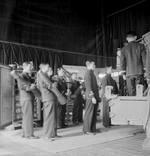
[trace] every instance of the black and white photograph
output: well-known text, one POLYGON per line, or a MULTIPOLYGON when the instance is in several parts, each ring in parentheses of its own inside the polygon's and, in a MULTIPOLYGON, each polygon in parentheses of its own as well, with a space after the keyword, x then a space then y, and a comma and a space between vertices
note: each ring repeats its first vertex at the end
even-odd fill
POLYGON ((148 0, 40 0, 0 0, 0 156, 150 156, 150 16, 148 0))

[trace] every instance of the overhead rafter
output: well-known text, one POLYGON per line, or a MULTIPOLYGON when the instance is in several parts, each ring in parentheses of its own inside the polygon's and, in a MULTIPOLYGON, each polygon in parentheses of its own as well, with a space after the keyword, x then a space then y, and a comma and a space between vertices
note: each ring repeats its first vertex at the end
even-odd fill
POLYGON ((115 15, 127 10, 132 8, 143 3, 147 1, 148 0, 142 0, 138 2, 131 5, 127 7, 117 11, 108 15, 107 18, 109 18, 115 15))

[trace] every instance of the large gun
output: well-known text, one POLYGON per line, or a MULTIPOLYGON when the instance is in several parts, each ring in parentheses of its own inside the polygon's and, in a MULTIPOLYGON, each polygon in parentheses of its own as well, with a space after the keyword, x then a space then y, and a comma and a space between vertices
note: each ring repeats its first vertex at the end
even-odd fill
POLYGON ((47 86, 49 90, 50 90, 56 95, 58 102, 62 105, 66 104, 67 101, 65 97, 61 94, 57 88, 56 84, 54 83, 56 82, 52 83, 49 77, 44 75, 40 70, 38 73, 38 76, 36 77, 40 76, 47 86))

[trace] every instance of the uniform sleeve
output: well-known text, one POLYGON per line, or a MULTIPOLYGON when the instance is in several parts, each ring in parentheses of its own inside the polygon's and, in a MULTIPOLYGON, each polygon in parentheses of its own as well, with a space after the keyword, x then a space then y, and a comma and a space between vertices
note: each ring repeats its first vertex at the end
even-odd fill
POLYGON ((45 87, 49 89, 53 88, 52 87, 52 83, 53 84, 49 78, 49 77, 42 73, 43 72, 38 72, 38 76, 40 80, 41 78, 44 83, 43 85, 45 85, 42 87, 45 87))
POLYGON ((85 86, 86 90, 91 91, 92 91, 92 85, 90 72, 87 72, 85 76, 85 86))
POLYGON ((141 45, 141 50, 140 48, 141 53, 142 61, 144 68, 146 67, 146 49, 144 45, 142 43, 141 45))
POLYGON ((23 78, 20 77, 17 79, 19 87, 21 90, 30 91, 31 91, 35 88, 31 87, 31 83, 28 82, 23 79, 23 78))
POLYGON ((77 82, 77 86, 76 90, 75 90, 73 95, 71 96, 73 97, 77 97, 81 92, 80 83, 77 82))
POLYGON ((119 91, 118 88, 116 81, 114 79, 114 83, 113 88, 114 94, 118 94, 119 91))
POLYGON ((102 89, 103 87, 104 89, 107 84, 106 78, 105 76, 102 80, 101 85, 102 85, 102 89))
POLYGON ((34 88, 31 88, 31 83, 25 80, 22 75, 18 74, 15 70, 13 72, 12 70, 10 74, 12 74, 10 75, 14 77, 13 78, 17 80, 18 86, 21 90, 30 91, 34 88))
POLYGON ((101 85, 101 97, 103 97, 105 93, 105 88, 107 84, 106 78, 105 76, 102 80, 101 85))
POLYGON ((13 78, 17 80, 18 78, 19 80, 19 76, 15 70, 14 70, 10 72, 10 74, 13 78))
POLYGON ((150 50, 147 50, 146 63, 146 75, 147 79, 150 79, 150 50))
POLYGON ((126 70, 126 59, 125 52, 125 48, 123 48, 121 52, 120 63, 120 69, 124 71, 126 70))

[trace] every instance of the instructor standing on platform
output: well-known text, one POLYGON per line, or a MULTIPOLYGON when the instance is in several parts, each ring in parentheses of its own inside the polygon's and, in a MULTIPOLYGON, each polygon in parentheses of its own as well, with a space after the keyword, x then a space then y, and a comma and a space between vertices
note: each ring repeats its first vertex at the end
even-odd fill
POLYGON ((85 87, 86 91, 85 92, 86 102, 85 113, 84 117, 83 130, 84 134, 91 134, 91 133, 95 134, 96 132, 96 122, 98 102, 100 101, 98 89, 97 80, 95 74, 94 75, 95 64, 96 63, 87 61, 86 63, 87 71, 85 74, 85 87))
POLYGON ((127 85, 128 95, 131 96, 135 96, 136 94, 136 85, 139 84, 143 84, 144 82, 144 69, 146 61, 146 51, 144 45, 141 44, 136 42, 137 37, 136 33, 131 31, 132 32, 128 32, 126 36, 126 39, 128 42, 127 46, 124 47, 121 52, 121 69, 122 71, 126 71, 127 81, 127 85))

